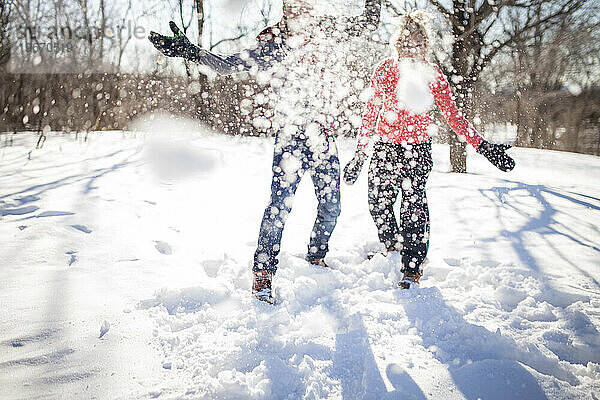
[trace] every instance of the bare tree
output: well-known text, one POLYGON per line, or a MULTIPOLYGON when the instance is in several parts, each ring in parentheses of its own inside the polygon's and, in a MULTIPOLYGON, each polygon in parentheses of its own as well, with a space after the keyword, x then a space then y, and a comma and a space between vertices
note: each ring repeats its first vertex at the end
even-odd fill
MULTIPOLYGON (((598 105, 594 100, 595 88, 600 82, 600 77, 597 73, 600 57, 598 5, 592 2, 587 4, 575 13, 563 15, 553 24, 546 29, 541 29, 540 25, 535 27, 531 36, 526 36, 514 41, 498 54, 496 63, 483 74, 486 80, 494 81, 496 87, 513 88, 514 95, 504 100, 506 104, 513 105, 514 113, 512 119, 517 127, 516 145, 523 146, 563 150, 591 152, 593 139, 587 137, 598 129, 598 120, 593 122, 598 105)), ((531 8, 530 12, 534 19, 542 18, 542 4, 531 8)), ((511 31, 520 30, 523 21, 515 17, 511 22, 511 31)))
MULTIPOLYGON (((436 0, 426 0, 428 4, 445 18, 454 38, 450 53, 450 65, 441 67, 447 75, 454 76, 454 90, 458 97, 458 105, 466 116, 472 116, 472 97, 474 88, 480 74, 501 51, 515 42, 534 35, 546 29, 565 15, 571 15, 584 5, 585 0, 455 0, 443 2, 436 0), (516 26, 510 22, 517 18, 521 23, 516 26)), ((452 172, 466 172, 466 145, 453 135, 450 150, 452 172)), ((392 0, 386 0, 388 4, 394 4, 392 0)))
POLYGON ((0 3, 0 72, 6 72, 6 67, 10 58, 11 54, 10 27, 11 17, 11 13, 13 9, 13 5, 11 0, 6 1, 2 0, 0 3))

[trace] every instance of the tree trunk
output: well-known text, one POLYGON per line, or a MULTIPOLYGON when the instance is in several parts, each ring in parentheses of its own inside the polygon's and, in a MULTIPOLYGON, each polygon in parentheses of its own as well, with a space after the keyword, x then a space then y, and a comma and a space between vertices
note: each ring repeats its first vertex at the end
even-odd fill
MULTIPOLYGON (((200 90, 195 96, 196 115, 203 121, 212 123, 211 116, 210 102, 209 97, 203 97, 203 93, 208 92, 209 90, 209 84, 207 76, 203 74, 199 74, 196 79, 200 90)), ((198 31, 198 46, 203 47, 203 27, 205 20, 205 15, 203 7, 204 0, 196 0, 195 3, 196 7, 198 31)), ((187 75, 191 77, 189 73, 187 75)))
MULTIPOLYGON (((455 74, 463 78, 461 82, 454 87, 458 107, 466 118, 469 118, 472 105, 472 100, 471 91, 473 84, 468 81, 469 77, 469 67, 468 56, 470 52, 466 48, 466 44, 464 40, 456 40, 453 45, 452 52, 452 66, 455 74)), ((454 131, 450 136, 450 154, 451 172, 464 173, 467 171, 467 163, 466 143, 459 141, 458 137, 454 131)), ((462 33, 458 28, 454 27, 453 32, 455 38, 459 37, 462 33)))
POLYGON ((198 26, 198 44, 201 48, 202 47, 203 35, 203 26, 205 17, 204 14, 203 6, 204 0, 196 0, 196 7, 198 26))
POLYGON ((519 90, 517 94, 516 110, 515 111, 516 115, 515 117, 517 128, 517 135, 515 145, 519 147, 525 147, 527 143, 527 133, 524 115, 523 106, 522 92, 519 90))
POLYGON ((466 147, 465 143, 459 142, 455 134, 453 132, 454 140, 450 144, 450 152, 451 172, 462 173, 466 173, 466 147))

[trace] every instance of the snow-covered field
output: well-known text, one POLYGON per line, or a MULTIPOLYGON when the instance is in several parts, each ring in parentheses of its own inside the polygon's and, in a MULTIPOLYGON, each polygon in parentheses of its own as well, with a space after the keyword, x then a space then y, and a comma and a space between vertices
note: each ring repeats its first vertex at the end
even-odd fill
MULTIPOLYGON (((260 220, 269 195, 272 139, 231 137, 203 134, 173 136, 170 141, 153 139, 170 130, 161 126, 148 134, 112 132, 91 135, 87 143, 68 134, 51 134, 42 150, 33 150, 36 137, 28 134, 16 135, 13 147, 0 147, 0 399, 50 398, 319 399, 600 399, 600 157, 527 149, 512 149, 518 167, 508 174, 497 171, 479 155, 471 154, 468 174, 449 174, 446 146, 434 146, 435 169, 427 185, 432 219, 431 247, 421 287, 405 292, 393 288, 399 260, 378 256, 366 262, 366 252, 379 248, 374 225, 367 210, 365 170, 356 185, 342 188, 342 213, 327 256, 333 270, 315 269, 302 260, 317 205, 309 178, 301 184, 284 235, 280 268, 274 282, 280 302, 275 308, 250 297, 250 267, 260 220)), ((339 141, 341 161, 347 163, 352 153, 353 141, 339 141)))

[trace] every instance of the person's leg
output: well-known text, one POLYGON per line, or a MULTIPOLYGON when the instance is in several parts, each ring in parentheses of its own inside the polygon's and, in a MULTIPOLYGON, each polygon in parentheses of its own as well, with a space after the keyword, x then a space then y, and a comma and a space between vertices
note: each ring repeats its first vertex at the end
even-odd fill
POLYGON ((374 147, 373 155, 370 163, 368 177, 368 200, 370 212, 378 230, 379 240, 385 245, 386 249, 396 249, 401 238, 398 225, 393 208, 399 192, 400 177, 398 159, 397 145, 386 143, 377 143, 374 147))
POLYGON ((298 152, 298 141, 294 138, 281 139, 280 134, 276 139, 273 161, 273 173, 270 202, 265 210, 260 228, 257 247, 254 257, 253 272, 264 270, 275 275, 278 261, 277 257, 280 251, 280 244, 285 222, 291 210, 293 198, 299 182, 305 170, 303 166, 305 163, 298 152))
POLYGON ((408 152, 410 156, 405 159, 406 166, 403 170, 402 195, 402 201, 400 219, 401 231, 403 239, 402 254, 402 261, 403 267, 412 273, 418 272, 427 254, 429 245, 429 213, 425 188, 427 180, 432 168, 431 143, 425 143, 412 146, 408 152))
POLYGON ((333 137, 327 137, 327 139, 318 145, 309 147, 311 163, 310 170, 316 196, 318 201, 317 211, 317 215, 310 237, 306 259, 310 261, 324 258, 329 249, 328 244, 332 233, 336 225, 337 219, 341 212, 340 197, 340 165, 337 153, 337 148, 333 137))

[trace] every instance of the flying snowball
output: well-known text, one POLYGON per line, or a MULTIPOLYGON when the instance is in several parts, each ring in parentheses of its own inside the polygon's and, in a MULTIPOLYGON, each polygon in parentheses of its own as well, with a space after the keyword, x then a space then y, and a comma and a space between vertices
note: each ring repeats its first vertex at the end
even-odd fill
POLYGON ((434 106, 434 99, 429 86, 435 79, 435 70, 425 62, 408 59, 402 59, 398 61, 399 74, 399 78, 396 91, 399 107, 413 114, 422 114, 427 112, 434 106))

